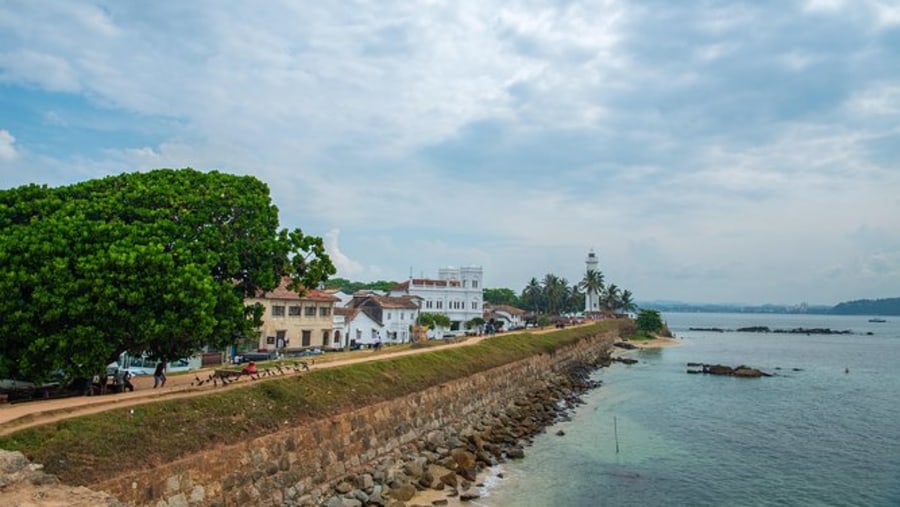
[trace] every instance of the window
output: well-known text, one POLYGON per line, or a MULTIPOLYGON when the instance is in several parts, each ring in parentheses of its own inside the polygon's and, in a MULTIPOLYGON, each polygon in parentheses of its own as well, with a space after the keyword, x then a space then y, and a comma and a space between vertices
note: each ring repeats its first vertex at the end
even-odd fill
POLYGON ((400 312, 400 319, 401 321, 405 319, 405 314, 404 312, 400 312))
POLYGON ((442 301, 437 301, 436 304, 436 308, 438 309, 442 309, 442 301))
POLYGON ((462 286, 463 288, 467 288, 467 280, 464 279, 462 282, 462 286))
POLYGON ((285 307, 283 306, 272 306, 272 316, 279 317, 283 317, 285 314, 285 307))
POLYGON ((323 337, 322 341, 323 345, 327 345, 329 343, 330 335, 329 330, 323 330, 322 337, 323 335, 323 337))
POLYGON ((308 317, 315 317, 316 313, 316 309, 315 306, 305 306, 304 309, 304 315, 308 317))
POLYGON ((430 300, 429 300, 427 301, 426 302, 426 309, 431 309, 433 304, 434 303, 430 300))
POLYGON ((301 341, 301 346, 306 347, 310 346, 311 338, 311 331, 307 330, 303 330, 302 332, 301 341))
POLYGON ((387 320, 389 320, 393 317, 392 316, 391 312, 387 312, 387 320))
POLYGON ((269 345, 274 345, 275 343, 276 337, 274 336, 267 336, 266 339, 266 343, 269 345))
POLYGON ((326 317, 330 315, 331 313, 331 308, 327 307, 320 307, 319 310, 319 316, 322 317, 326 317))
POLYGON ((473 280, 472 283, 472 288, 478 288, 478 282, 477 280, 473 280))
POLYGON ((478 302, 476 301, 472 301, 472 308, 473 310, 477 310, 478 308, 478 302))
POLYGON ((288 312, 289 316, 300 316, 301 314, 301 307, 299 306, 291 306, 288 308, 288 312))

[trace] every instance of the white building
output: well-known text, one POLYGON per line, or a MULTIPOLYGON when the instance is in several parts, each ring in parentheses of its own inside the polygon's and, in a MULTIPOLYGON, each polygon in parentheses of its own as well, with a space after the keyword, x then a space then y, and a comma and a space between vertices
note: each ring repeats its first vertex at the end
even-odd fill
POLYGON ((503 324, 499 328, 506 331, 519 329, 525 327, 525 318, 526 312, 518 308, 508 305, 491 305, 486 303, 484 306, 484 319, 488 322, 492 320, 503 324))
POLYGON ((416 322, 419 312, 419 302, 412 296, 395 297, 371 295, 360 295, 354 297, 347 307, 335 309, 336 316, 335 325, 339 324, 344 346, 371 346, 378 342, 389 344, 406 343, 412 340, 411 328, 416 322))
MULTIPOLYGON (((595 313, 600 312, 600 295, 598 290, 585 290, 585 314, 595 313)), ((586 259, 586 266, 585 273, 590 271, 599 272, 598 265, 598 260, 595 252, 591 249, 586 259)))
POLYGON ((467 322, 483 315, 483 270, 479 265, 459 268, 448 267, 439 269, 438 279, 413 278, 397 285, 389 292, 393 296, 417 296, 420 300, 420 311, 424 313, 435 313, 447 315, 451 322, 450 331, 455 334, 461 334, 465 331, 467 322))

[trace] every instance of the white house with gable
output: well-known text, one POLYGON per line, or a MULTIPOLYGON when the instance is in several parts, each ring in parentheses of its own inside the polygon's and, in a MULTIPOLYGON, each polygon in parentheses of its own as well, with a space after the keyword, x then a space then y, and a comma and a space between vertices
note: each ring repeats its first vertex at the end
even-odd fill
POLYGON ((476 317, 483 317, 483 269, 479 266, 440 268, 437 279, 412 278, 405 282, 395 285, 390 292, 390 296, 417 296, 420 301, 420 312, 425 313, 445 314, 451 321, 450 331, 455 334, 461 334, 465 331, 467 322, 476 317))

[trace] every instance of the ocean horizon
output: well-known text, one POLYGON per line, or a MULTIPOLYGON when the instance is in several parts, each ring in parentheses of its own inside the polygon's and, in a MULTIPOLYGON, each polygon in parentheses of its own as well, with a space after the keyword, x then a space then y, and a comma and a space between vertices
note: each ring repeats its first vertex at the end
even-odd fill
POLYGON ((900 504, 900 317, 875 324, 863 316, 668 313, 663 316, 682 344, 676 347, 627 352, 640 363, 630 366, 615 364, 594 374, 604 385, 586 395, 570 421, 558 423, 537 437, 523 460, 502 464, 503 479, 492 473, 475 505, 496 507, 519 506, 719 505, 754 506, 838 505, 893 506, 900 504), (688 362, 717 363, 733 366, 744 364, 775 374, 768 378, 738 378, 686 374, 688 362), (852 334, 808 334, 690 331, 694 328, 735 329, 764 325, 774 329, 827 328, 852 334))

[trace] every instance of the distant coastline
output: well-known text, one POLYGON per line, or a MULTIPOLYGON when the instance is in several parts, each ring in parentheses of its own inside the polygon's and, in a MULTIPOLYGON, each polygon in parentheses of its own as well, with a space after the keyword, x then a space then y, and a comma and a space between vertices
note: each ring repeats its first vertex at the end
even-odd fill
POLYGON ((834 306, 801 304, 797 305, 775 304, 752 305, 711 303, 694 303, 671 301, 656 301, 638 302, 639 307, 657 310, 663 312, 692 313, 742 313, 765 314, 796 314, 829 315, 891 316, 900 316, 900 297, 881 299, 866 299, 842 302, 834 306))

